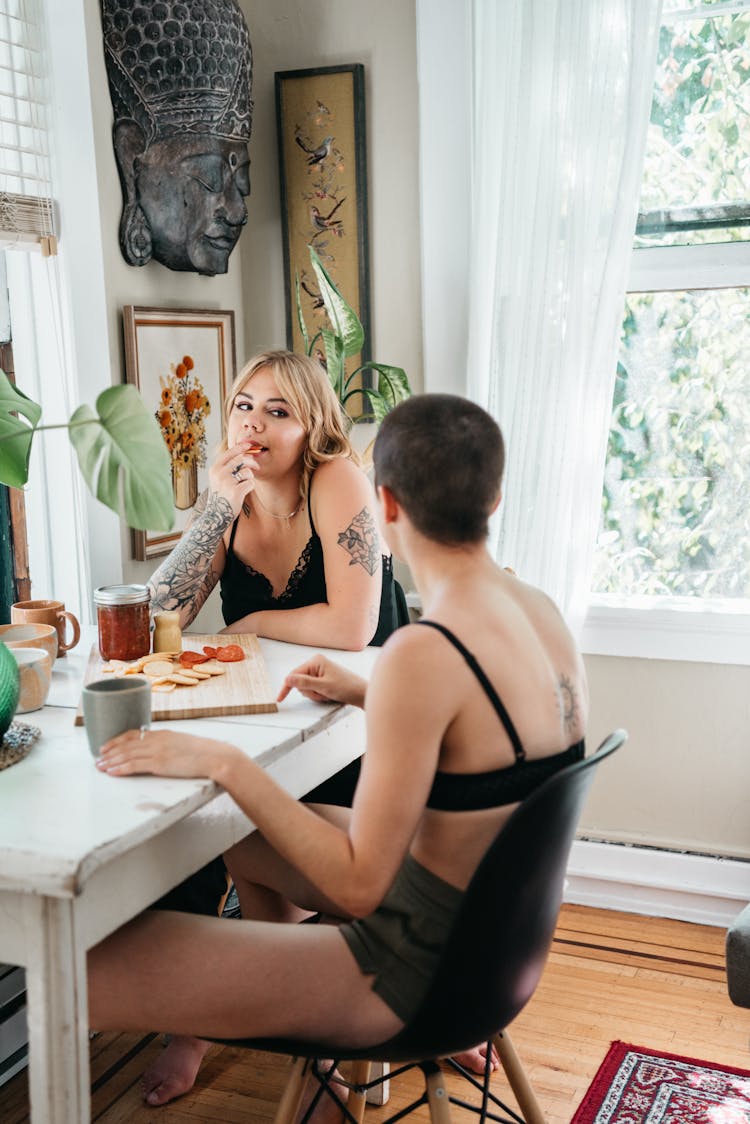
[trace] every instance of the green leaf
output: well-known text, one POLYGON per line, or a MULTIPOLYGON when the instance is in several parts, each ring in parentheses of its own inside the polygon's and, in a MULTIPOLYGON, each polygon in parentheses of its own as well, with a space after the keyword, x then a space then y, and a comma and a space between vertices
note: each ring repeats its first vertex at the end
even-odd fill
POLYGON ((320 333, 324 343, 326 364, 326 368, 329 379, 337 395, 341 400, 344 372, 344 362, 345 356, 343 342, 340 336, 328 329, 322 329, 320 333))
POLYGON ((0 482, 13 487, 22 487, 28 481, 28 469, 31 446, 36 426, 41 415, 41 408, 12 384, 4 372, 0 369, 0 482), (19 413, 22 417, 13 416, 19 413), (21 418, 26 418, 29 424, 21 418))
POLYGON ((306 326, 303 315, 301 303, 299 274, 295 270, 295 296, 297 317, 300 330, 304 340, 305 352, 308 357, 311 353, 311 347, 306 326))
POLYGON ((377 387, 372 389, 365 387, 364 391, 368 395, 376 420, 380 421, 384 416, 400 402, 411 396, 411 390, 406 372, 402 368, 393 366, 374 363, 369 363, 366 368, 378 372, 377 387))
POLYGON ((173 526, 174 504, 169 456, 157 423, 133 385, 109 387, 96 400, 97 413, 88 405, 81 405, 70 418, 70 439, 76 451, 81 470, 92 494, 115 512, 123 511, 129 526, 142 530, 167 531, 173 526))
POLYGON ((364 332, 361 322, 354 311, 341 295, 325 269, 314 247, 309 245, 310 258, 317 278, 321 295, 334 333, 341 338, 344 357, 351 357, 361 351, 364 341, 364 332))

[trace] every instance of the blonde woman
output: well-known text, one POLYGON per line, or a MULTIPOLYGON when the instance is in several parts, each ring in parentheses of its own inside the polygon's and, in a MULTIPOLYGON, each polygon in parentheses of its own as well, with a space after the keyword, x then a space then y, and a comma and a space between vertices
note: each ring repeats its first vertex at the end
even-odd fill
POLYGON ((321 365, 312 359, 284 351, 268 351, 249 361, 238 375, 225 401, 226 438, 209 472, 209 488, 198 500, 191 523, 177 546, 150 579, 153 612, 179 610, 181 627, 189 626, 218 582, 227 630, 320 647, 358 650, 370 643, 382 643, 397 625, 391 559, 383 554, 374 516, 374 497, 367 477, 355 461, 338 400, 321 365))

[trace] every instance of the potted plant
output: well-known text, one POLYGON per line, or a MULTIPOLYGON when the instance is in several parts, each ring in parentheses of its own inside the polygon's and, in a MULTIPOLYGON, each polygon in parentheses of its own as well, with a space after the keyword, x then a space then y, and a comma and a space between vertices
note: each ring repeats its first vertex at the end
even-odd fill
POLYGON ((95 409, 83 404, 76 409, 67 423, 40 425, 41 407, 27 396, 0 369, 0 483, 21 488, 28 481, 31 446, 36 432, 67 427, 82 474, 91 493, 112 510, 124 515, 128 525, 136 529, 169 531, 173 524, 174 506, 169 455, 157 423, 133 385, 121 385, 108 388, 97 397, 95 409))
POLYGON ((378 423, 397 403, 412 395, 408 378, 403 368, 369 361, 347 373, 346 360, 359 353, 364 345, 364 331, 358 316, 341 294, 323 265, 314 247, 310 245, 308 249, 329 323, 327 327, 320 328, 311 336, 304 319, 301 303, 299 276, 295 277, 296 306, 298 322, 308 356, 322 352, 321 357, 342 408, 355 423, 378 423), (359 412, 353 412, 356 401, 359 405, 359 412))

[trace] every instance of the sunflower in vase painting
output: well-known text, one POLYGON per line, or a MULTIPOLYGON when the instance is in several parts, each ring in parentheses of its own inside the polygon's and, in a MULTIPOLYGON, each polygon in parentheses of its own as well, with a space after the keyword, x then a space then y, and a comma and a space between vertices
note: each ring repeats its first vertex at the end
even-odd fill
POLYGON ((205 420, 211 411, 210 403, 196 374, 192 357, 187 355, 175 364, 171 364, 171 375, 160 377, 161 394, 160 403, 155 415, 161 429, 171 460, 173 488, 176 508, 183 510, 193 507, 198 495, 198 468, 206 464, 206 441, 205 420))

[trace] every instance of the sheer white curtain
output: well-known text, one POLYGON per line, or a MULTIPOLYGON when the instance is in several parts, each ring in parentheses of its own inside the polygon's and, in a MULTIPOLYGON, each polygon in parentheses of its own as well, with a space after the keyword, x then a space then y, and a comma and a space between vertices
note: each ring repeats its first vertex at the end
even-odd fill
MULTIPOLYGON (((87 534, 84 487, 67 431, 60 429, 36 434, 32 447, 28 483, 25 489, 27 534, 33 598, 54 598, 62 601, 84 623, 90 622, 90 576, 86 545, 87 534)), ((67 422, 79 402, 65 305, 60 257, 8 249, 6 256, 15 370, 18 386, 42 407, 41 425, 54 425, 67 422)))
POLYGON ((553 597, 577 632, 585 612, 601 499, 604 461, 614 382, 617 340, 638 202, 658 40, 662 0, 472 0, 473 44, 472 220, 467 393, 498 418, 509 448, 504 497, 495 531, 497 558, 553 597))

